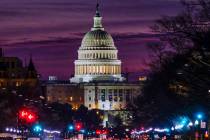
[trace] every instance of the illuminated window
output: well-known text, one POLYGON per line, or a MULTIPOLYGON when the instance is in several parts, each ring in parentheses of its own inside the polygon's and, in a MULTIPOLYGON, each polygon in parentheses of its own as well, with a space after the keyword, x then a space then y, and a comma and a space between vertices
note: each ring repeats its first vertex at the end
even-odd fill
POLYGON ((47 100, 50 101, 51 99, 50 95, 49 97, 48 95, 47 100))
POLYGON ((15 86, 16 84, 16 88, 17 87, 21 86, 21 82, 16 82, 15 86))
POLYGON ((145 76, 141 76, 140 78, 139 76, 139 81, 146 81, 147 79, 147 77, 145 76))
POLYGON ((91 108, 91 104, 89 104, 89 108, 91 108))
POLYGON ((104 101, 105 101, 105 89, 102 89, 101 92, 101 100, 104 101))
POLYGON ((71 101, 73 101, 73 97, 71 95, 70 100, 71 101))

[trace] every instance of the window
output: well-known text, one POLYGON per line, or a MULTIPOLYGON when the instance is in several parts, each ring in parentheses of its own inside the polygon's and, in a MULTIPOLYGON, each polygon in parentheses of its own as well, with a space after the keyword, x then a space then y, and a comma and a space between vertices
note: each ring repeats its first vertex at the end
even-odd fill
POLYGON ((105 93, 101 93, 101 99, 104 103, 105 99, 105 93))
POLYGON ((14 69, 15 67, 15 62, 11 62, 11 68, 14 69))
POLYGON ((112 101, 113 100, 112 93, 109 93, 109 101, 112 101))
POLYGON ((101 100, 104 101, 105 101, 105 89, 102 89, 101 92, 101 100))
POLYGON ((110 102, 111 101, 113 100, 112 93, 112 89, 109 89, 108 92, 109 98, 108 96, 110 102))
POLYGON ((91 101, 91 96, 89 96, 89 101, 91 101))
POLYGON ((102 108, 105 108, 105 106, 106 105, 102 104, 102 108))
POLYGON ((16 82, 16 87, 17 87, 21 86, 21 82, 16 82))
POLYGON ((130 93, 130 90, 128 89, 126 89, 126 93, 130 93))
POLYGON ((48 101, 51 101, 51 97, 49 95, 47 98, 48 101))
POLYGON ((114 93, 117 93, 117 89, 114 89, 114 93))
POLYGON ((91 108, 91 104, 89 104, 89 108, 91 108))
POLYGON ((115 89, 114 92, 114 101, 117 102, 118 100, 117 89, 115 89))
POLYGON ((108 92, 111 93, 112 93, 112 89, 109 89, 108 92))
POLYGON ((126 93, 126 101, 129 102, 130 100, 130 93, 126 93))
POLYGON ((119 101, 122 102, 123 100, 123 94, 121 93, 119 93, 119 101))

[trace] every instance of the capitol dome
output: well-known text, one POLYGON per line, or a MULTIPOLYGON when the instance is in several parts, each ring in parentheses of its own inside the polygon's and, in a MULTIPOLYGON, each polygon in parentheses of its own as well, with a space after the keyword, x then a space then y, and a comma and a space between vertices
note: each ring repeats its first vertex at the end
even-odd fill
POLYGON ((110 34, 103 30, 97 29, 99 30, 94 30, 87 33, 85 35, 82 41, 81 48, 79 49, 102 49, 100 50, 104 49, 108 49, 109 51, 109 49, 113 50, 113 49, 115 50, 116 48, 114 44, 113 38, 112 38, 110 34))
POLYGON ((94 22, 93 26, 90 31, 86 33, 82 40, 81 46, 80 47, 78 51, 78 60, 75 60, 74 65, 75 63, 75 73, 74 77, 70 79, 72 81, 70 82, 78 83, 82 82, 101 81, 123 81, 124 79, 121 75, 121 62, 118 58, 118 51, 116 47, 115 46, 113 39, 111 35, 105 31, 102 25, 102 18, 99 13, 98 7, 98 3, 97 6, 96 14, 94 17, 94 22))

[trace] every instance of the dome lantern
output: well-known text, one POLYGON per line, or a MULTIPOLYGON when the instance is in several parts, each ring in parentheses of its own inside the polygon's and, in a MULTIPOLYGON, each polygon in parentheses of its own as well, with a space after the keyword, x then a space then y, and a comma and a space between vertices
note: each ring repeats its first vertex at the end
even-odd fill
POLYGON ((97 1, 96 12, 96 13, 93 19, 94 19, 94 24, 92 30, 91 28, 92 31, 97 30, 104 30, 103 26, 102 25, 102 17, 100 15, 99 8, 99 4, 97 1))

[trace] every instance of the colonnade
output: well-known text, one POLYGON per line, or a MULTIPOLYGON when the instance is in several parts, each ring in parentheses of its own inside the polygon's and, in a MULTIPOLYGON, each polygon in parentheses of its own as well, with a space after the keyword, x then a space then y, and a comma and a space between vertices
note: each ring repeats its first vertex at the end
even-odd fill
POLYGON ((84 53, 79 53, 79 59, 117 59, 117 55, 114 53, 86 53, 88 54, 84 53))
POLYGON ((93 75, 108 74, 121 74, 121 66, 119 65, 76 65, 75 68, 76 75, 84 75, 88 74, 93 75))

